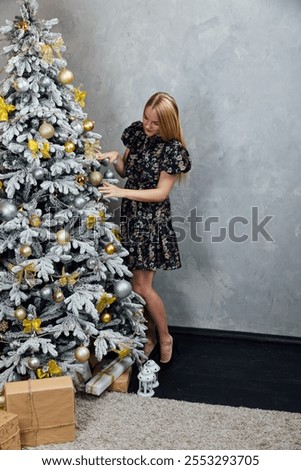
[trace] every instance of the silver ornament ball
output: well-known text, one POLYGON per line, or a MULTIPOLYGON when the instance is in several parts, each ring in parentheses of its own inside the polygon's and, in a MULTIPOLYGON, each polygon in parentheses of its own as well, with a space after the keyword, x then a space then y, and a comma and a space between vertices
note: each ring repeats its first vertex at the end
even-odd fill
POLYGON ((96 260, 91 258, 90 260, 89 258, 86 262, 86 265, 88 269, 92 270, 95 269, 96 265, 96 260))
POLYGON ((47 76, 43 76, 40 80, 40 85, 45 88, 49 87, 51 83, 51 79, 47 76))
POLYGON ((9 381, 20 381, 21 379, 21 375, 17 372, 14 371, 9 377, 9 381))
POLYGON ((40 292, 40 296, 45 300, 52 299, 52 288, 50 286, 46 286, 42 288, 40 292))
POLYGON ((40 365, 40 360, 36 357, 31 357, 28 362, 28 365, 29 369, 33 370, 34 372, 40 365))
POLYGON ((86 200, 82 195, 80 195, 75 197, 73 203, 75 208, 80 209, 82 209, 85 205, 87 201, 86 200))
POLYGON ((28 91, 29 87, 29 81, 22 77, 19 77, 15 82, 14 86, 16 90, 16 91, 24 93, 24 92, 28 91))
POLYGON ((114 174, 112 170, 111 169, 107 169, 104 174, 104 178, 108 179, 112 179, 114 178, 114 174))
POLYGON ((79 134, 83 133, 84 129, 82 124, 81 123, 77 121, 73 121, 71 124, 71 126, 74 131, 77 135, 81 135, 79 134))
POLYGON ((0 217, 5 221, 9 221, 16 217, 17 213, 17 208, 14 204, 7 201, 1 201, 0 204, 0 217))
POLYGON ((125 280, 119 280, 121 281, 117 281, 114 286, 114 292, 116 297, 120 299, 122 299, 126 297, 131 294, 132 290, 132 286, 131 283, 125 280))
POLYGON ((44 170, 41 168, 35 168, 32 172, 32 174, 36 180, 42 180, 44 177, 44 170))

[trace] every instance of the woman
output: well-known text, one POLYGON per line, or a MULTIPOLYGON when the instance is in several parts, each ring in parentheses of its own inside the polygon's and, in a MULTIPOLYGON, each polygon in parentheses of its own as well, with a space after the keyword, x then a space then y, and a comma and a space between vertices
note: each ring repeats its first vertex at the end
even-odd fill
POLYGON ((162 300, 153 287, 154 276, 158 268, 169 270, 181 267, 179 251, 175 233, 172 226, 169 194, 180 174, 188 172, 191 166, 190 157, 185 147, 185 143, 181 128, 178 107, 173 97, 166 93, 159 92, 150 97, 144 108, 142 121, 133 122, 122 134, 122 141, 126 148, 123 157, 116 151, 104 153, 96 152, 96 159, 101 160, 108 159, 121 177, 128 177, 124 188, 106 182, 98 189, 104 196, 122 198, 121 211, 121 230, 123 246, 130 252, 126 263, 133 274, 132 283, 133 290, 144 298, 146 311, 145 316, 148 321, 147 342, 143 351, 148 357, 156 345, 156 328, 158 333, 160 349, 160 361, 161 365, 170 363, 173 355, 173 339, 169 332, 165 308, 162 300))

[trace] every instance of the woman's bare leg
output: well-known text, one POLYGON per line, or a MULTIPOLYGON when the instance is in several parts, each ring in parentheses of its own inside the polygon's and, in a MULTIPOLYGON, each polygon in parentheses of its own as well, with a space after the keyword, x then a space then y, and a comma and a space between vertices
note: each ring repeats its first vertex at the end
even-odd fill
POLYGON ((153 282, 155 271, 137 270, 133 270, 132 286, 134 291, 143 297, 146 303, 145 307, 148 313, 151 317, 157 329, 159 338, 161 355, 160 362, 165 363, 170 361, 172 354, 172 350, 173 340, 169 332, 165 308, 161 298, 153 287, 153 282))

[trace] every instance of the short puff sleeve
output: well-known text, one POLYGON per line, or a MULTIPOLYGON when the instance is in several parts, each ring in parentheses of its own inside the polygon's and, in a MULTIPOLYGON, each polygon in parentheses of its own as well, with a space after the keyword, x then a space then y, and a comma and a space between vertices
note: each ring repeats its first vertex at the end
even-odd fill
POLYGON ((191 168, 191 160, 188 152, 186 148, 178 141, 170 141, 165 145, 165 149, 161 166, 161 171, 165 171, 169 174, 174 174, 187 173, 191 168))
POLYGON ((135 140, 139 138, 139 137, 143 131, 143 126, 141 121, 138 121, 134 122, 128 127, 124 130, 121 139, 125 147, 130 148, 132 147, 135 140))

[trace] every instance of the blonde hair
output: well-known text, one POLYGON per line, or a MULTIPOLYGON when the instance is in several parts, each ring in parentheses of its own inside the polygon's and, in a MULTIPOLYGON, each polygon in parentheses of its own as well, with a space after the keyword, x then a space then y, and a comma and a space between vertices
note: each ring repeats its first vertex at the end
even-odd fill
MULTIPOLYGON (((174 98, 167 93, 163 92, 157 92, 150 97, 144 107, 144 113, 149 106, 156 111, 158 117, 159 131, 161 138, 166 141, 173 139, 179 141, 186 149, 186 144, 184 136, 182 130, 180 120, 179 110, 176 102, 174 98)), ((183 183, 186 179, 186 174, 181 173, 177 175, 177 181, 183 183)))
POLYGON ((144 113, 147 107, 150 107, 157 112, 160 136, 166 141, 174 139, 182 143, 182 144, 186 149, 186 145, 181 126, 179 112, 177 104, 174 98, 167 93, 163 92, 157 92, 149 98, 144 108, 144 113))

